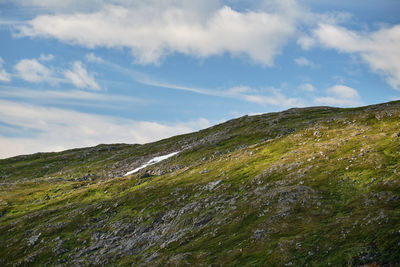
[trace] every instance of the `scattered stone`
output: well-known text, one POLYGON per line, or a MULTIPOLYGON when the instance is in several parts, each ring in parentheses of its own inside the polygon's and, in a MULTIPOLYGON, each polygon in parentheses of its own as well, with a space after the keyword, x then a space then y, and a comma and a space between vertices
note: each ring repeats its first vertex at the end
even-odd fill
POLYGON ((317 137, 321 137, 322 134, 321 133, 319 130, 316 130, 313 135, 317 137))
POLYGON ((28 245, 31 246, 35 245, 37 242, 41 234, 40 232, 38 235, 31 236, 28 240, 28 245))
POLYGON ((201 171, 200 174, 204 174, 209 172, 209 170, 207 169, 205 169, 201 171))
POLYGON ((143 261, 145 262, 143 263, 147 263, 152 261, 158 258, 158 253, 156 252, 152 254, 151 255, 143 261))
POLYGON ((205 186, 205 188, 211 191, 220 184, 222 183, 222 180, 216 180, 218 181, 211 182, 205 186))
POLYGON ((198 220, 194 222, 194 226, 197 227, 201 226, 202 225, 207 224, 209 222, 213 219, 213 215, 211 213, 201 216, 198 220))
POLYGON ((265 238, 265 230, 263 229, 256 229, 258 230, 254 231, 253 238, 257 240, 261 240, 265 238))
POLYGON ((149 172, 145 172, 144 174, 140 176, 141 180, 143 178, 147 178, 152 176, 149 172))

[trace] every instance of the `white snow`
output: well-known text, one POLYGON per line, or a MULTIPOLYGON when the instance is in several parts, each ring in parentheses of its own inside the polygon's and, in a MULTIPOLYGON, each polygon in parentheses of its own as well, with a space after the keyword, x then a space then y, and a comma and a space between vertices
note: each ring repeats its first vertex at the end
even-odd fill
POLYGON ((181 152, 179 151, 165 155, 156 157, 155 157, 143 165, 131 171, 127 172, 124 176, 130 175, 135 173, 142 169, 147 167, 148 166, 155 164, 171 157, 181 152))

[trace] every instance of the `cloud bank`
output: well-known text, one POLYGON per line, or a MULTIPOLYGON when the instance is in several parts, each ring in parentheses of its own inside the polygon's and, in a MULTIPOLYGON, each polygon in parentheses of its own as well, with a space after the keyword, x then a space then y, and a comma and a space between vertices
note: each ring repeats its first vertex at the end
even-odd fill
POLYGON ((89 114, 65 109, 44 107, 9 101, 0 100, 0 118, 2 134, 0 137, 0 158, 40 151, 59 151, 72 148, 96 145, 100 143, 145 143, 180 134, 189 132, 210 126, 210 123, 205 119, 199 119, 195 121, 172 123, 162 123, 147 121, 137 121, 107 116, 89 114), (9 135, 3 133, 13 133, 9 135))
POLYGON ((203 58, 227 53, 233 56, 246 56, 255 62, 264 65, 272 65, 275 57, 296 31, 296 14, 288 7, 291 2, 295 7, 295 1, 273 1, 279 8, 268 8, 272 11, 237 11, 228 6, 217 6, 209 1, 196 6, 195 1, 189 1, 185 5, 184 1, 153 1, 145 2, 132 1, 128 5, 105 5, 99 10, 92 12, 76 12, 68 14, 40 15, 19 28, 21 36, 42 37, 51 37, 66 42, 92 48, 96 47, 129 48, 137 63, 145 64, 158 63, 163 57, 176 52, 191 56, 203 58))

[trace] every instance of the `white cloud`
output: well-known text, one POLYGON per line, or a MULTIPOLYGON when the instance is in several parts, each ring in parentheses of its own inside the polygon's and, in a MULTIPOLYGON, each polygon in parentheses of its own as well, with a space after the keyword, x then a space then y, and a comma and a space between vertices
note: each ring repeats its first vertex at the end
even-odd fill
POLYGON ((226 91, 227 94, 231 94, 233 95, 240 94, 248 92, 254 92, 255 90, 247 86, 236 86, 238 87, 233 87, 227 90, 226 91))
POLYGON ((273 91, 271 95, 260 95, 254 94, 250 95, 248 94, 244 94, 240 97, 242 98, 246 101, 259 104, 262 105, 268 105, 286 108, 291 107, 300 107, 304 106, 304 104, 302 100, 298 98, 294 98, 288 97, 284 95, 277 90, 271 90, 273 91))
POLYGON ((11 75, 5 70, 3 66, 4 62, 3 58, 1 56, 0 59, 0 81, 7 82, 9 82, 11 79, 11 75))
POLYGON ((75 105, 89 105, 88 102, 97 103, 100 105, 103 103, 112 103, 114 107, 118 107, 122 103, 148 104, 149 100, 123 95, 119 95, 100 93, 96 93, 79 90, 38 90, 30 89, 22 87, 8 86, 0 86, 0 98, 27 99, 38 101, 42 101, 46 103, 62 103, 66 104, 71 103, 75 105))
POLYGON ((104 63, 104 60, 99 56, 97 56, 93 53, 89 53, 85 55, 85 57, 86 61, 94 63, 104 63))
POLYGON ((163 123, 144 121, 135 121, 127 119, 89 114, 70 110, 55 108, 50 108, 0 100, 0 121, 19 129, 21 137, 8 137, 0 135, 0 157, 8 157, 21 154, 32 153, 40 151, 58 151, 71 148, 96 145, 100 143, 144 143, 153 141, 179 134, 191 132, 211 125, 206 119, 201 119, 184 123, 163 123))
POLYGON ((353 99, 359 97, 359 93, 353 88, 347 86, 341 85, 336 85, 326 90, 327 93, 340 98, 344 98, 353 99))
MULTIPOLYGON (((120 5, 126 7, 137 8, 144 7, 151 8, 153 12, 158 10, 162 10, 169 7, 172 3, 181 5, 188 9, 196 9, 205 10, 216 7, 220 4, 221 0, 205 0, 201 1, 193 0, 149 0, 145 1, 141 0, 87 0, 83 1, 79 0, 65 0, 61 1, 53 0, 8 0, 10 2, 29 7, 38 7, 39 10, 45 10, 57 13, 64 13, 91 12, 100 10, 106 5, 120 5)), ((7 0, 1 0, 6 2, 7 0)))
MULTIPOLYGON (((41 63, 36 59, 23 59, 18 62, 15 66, 18 76, 22 79, 29 82, 44 82, 52 84, 63 83, 70 83, 74 85, 79 88, 86 88, 96 90, 100 90, 101 88, 94 78, 94 73, 89 73, 84 65, 79 61, 75 61, 72 65, 72 69, 57 69, 49 68, 41 63)), ((41 55, 40 58, 43 61, 53 60, 54 56, 50 54, 48 55, 41 55)))
POLYGON ((207 1, 203 4, 198 1, 138 1, 134 1, 129 4, 121 5, 107 5, 94 12, 48 15, 42 15, 35 18, 26 25, 20 28, 20 34, 24 36, 37 36, 57 38, 61 41, 77 44, 91 48, 96 47, 111 47, 115 48, 126 47, 130 48, 136 61, 143 64, 156 63, 163 57, 171 53, 176 52, 197 57, 205 57, 227 53, 236 56, 246 55, 253 61, 263 65, 272 65, 274 57, 278 54, 296 30, 297 13, 294 7, 290 7, 289 3, 295 4, 295 1, 274 1, 275 7, 268 10, 246 11, 237 11, 227 6, 222 6, 217 2, 207 1))
POLYGON ((7 71, 3 69, 0 69, 0 81, 7 82, 8 82, 12 79, 9 77, 11 77, 9 73, 5 72, 7 71))
POLYGON ((248 86, 239 86, 230 88, 225 90, 197 88, 178 85, 160 82, 151 79, 149 76, 139 78, 137 81, 144 84, 164 88, 170 89, 190 92, 198 94, 221 97, 228 98, 233 98, 243 100, 245 101, 262 105, 270 105, 279 107, 283 107, 304 106, 302 99, 296 98, 287 97, 278 90, 274 88, 269 88, 269 95, 260 94, 259 90, 252 88, 248 86))
POLYGON ((23 6, 43 8, 52 11, 62 11, 69 10, 71 11, 79 9, 83 10, 89 8, 88 5, 91 4, 93 8, 99 1, 93 0, 94 1, 88 0, 83 1, 77 0, 65 0, 61 1, 47 0, 13 0, 12 2, 23 6))
POLYGON ((318 66, 313 62, 304 57, 298 57, 300 58, 295 58, 294 61, 298 66, 306 66, 310 67, 315 68, 318 66))
POLYGON ((267 88, 268 95, 262 94, 259 90, 243 85, 225 89, 212 89, 193 87, 168 83, 168 82, 159 81, 150 76, 143 73, 131 70, 106 61, 104 61, 105 64, 127 75, 135 81, 146 85, 169 89, 189 92, 204 95, 237 99, 262 105, 267 105, 267 104, 279 107, 304 106, 304 101, 299 98, 295 98, 287 97, 278 90, 274 88, 267 88))
POLYGON ((317 91, 316 90, 316 89, 313 85, 309 83, 306 83, 301 85, 300 84, 299 89, 300 89, 304 91, 311 92, 317 91))
POLYGON ((357 90, 353 88, 347 86, 341 85, 336 85, 332 87, 327 89, 326 92, 327 96, 319 97, 315 98, 314 101, 317 104, 336 106, 357 106, 362 104, 362 102, 359 94, 357 90))
POLYGON ((79 88, 86 88, 95 90, 99 90, 101 89, 97 82, 95 81, 93 73, 88 73, 84 65, 79 61, 74 61, 72 70, 65 70, 64 73, 65 78, 67 79, 73 84, 79 88))
POLYGON ((19 77, 25 80, 25 81, 34 82, 42 82, 47 81, 45 82, 51 81, 52 73, 53 75, 52 70, 51 70, 40 63, 35 59, 24 59, 20 61, 15 65, 15 68, 18 73, 19 77))
POLYGON ((319 27, 313 31, 313 37, 326 47, 335 49, 343 53, 358 54, 362 60, 368 64, 371 70, 384 76, 387 82, 394 88, 400 90, 400 25, 396 25, 392 27, 383 28, 374 32, 364 32, 362 33, 349 30, 345 28, 329 24, 319 24, 319 27))
POLYGON ((312 38, 308 36, 304 35, 304 36, 299 37, 297 41, 297 44, 301 46, 304 50, 308 50, 315 45, 316 42, 315 39, 312 38))
POLYGON ((41 54, 39 58, 41 61, 50 61, 54 59, 54 55, 50 54, 41 54))

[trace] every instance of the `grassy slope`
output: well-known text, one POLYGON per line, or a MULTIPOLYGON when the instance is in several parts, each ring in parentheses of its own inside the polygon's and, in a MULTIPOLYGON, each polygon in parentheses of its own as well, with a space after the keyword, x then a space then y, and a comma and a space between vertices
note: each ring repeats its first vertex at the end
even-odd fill
POLYGON ((0 161, 0 172, 3 182, 0 188, 0 265, 29 263, 39 265, 60 263, 79 264, 133 264, 155 266, 202 264, 249 266, 266 265, 304 265, 319 266, 358 265, 376 263, 398 265, 400 257, 400 136, 400 101, 377 106, 354 109, 311 108, 240 118, 196 133, 175 137, 147 145, 114 145, 52 153, 17 157, 0 161), (118 169, 136 166, 150 157, 183 149, 188 148, 179 155, 148 168, 164 170, 164 175, 140 178, 144 171, 128 177, 118 177, 118 169), (76 179, 89 172, 95 177, 92 181, 76 179))

